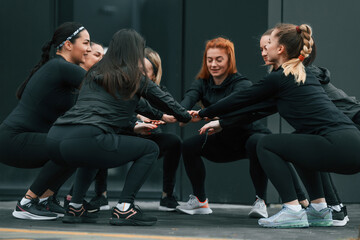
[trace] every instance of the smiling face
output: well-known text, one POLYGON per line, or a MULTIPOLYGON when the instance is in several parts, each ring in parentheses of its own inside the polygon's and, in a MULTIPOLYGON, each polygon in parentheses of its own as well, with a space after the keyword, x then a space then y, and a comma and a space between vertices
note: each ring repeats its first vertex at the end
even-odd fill
POLYGON ((227 53, 225 49, 219 48, 209 48, 207 52, 206 57, 207 67, 210 73, 213 77, 215 81, 218 80, 222 81, 223 80, 227 77, 228 73, 229 63, 229 58, 227 53))
POLYGON ((78 65, 82 63, 85 63, 86 59, 86 57, 91 50, 90 43, 90 38, 89 34, 87 30, 84 30, 79 33, 79 37, 76 39, 74 43, 70 43, 72 42, 68 41, 65 43, 70 51, 71 51, 70 56, 70 62, 71 62, 78 65))
POLYGON ((269 42, 270 35, 263 35, 260 40, 260 47, 261 55, 265 63, 265 65, 272 65, 272 63, 268 61, 267 45, 269 42))
POLYGON ((102 46, 98 44, 94 43, 92 43, 91 46, 91 52, 90 52, 86 55, 85 56, 85 63, 80 65, 82 67, 87 71, 96 63, 101 60, 104 55, 104 50, 102 46))

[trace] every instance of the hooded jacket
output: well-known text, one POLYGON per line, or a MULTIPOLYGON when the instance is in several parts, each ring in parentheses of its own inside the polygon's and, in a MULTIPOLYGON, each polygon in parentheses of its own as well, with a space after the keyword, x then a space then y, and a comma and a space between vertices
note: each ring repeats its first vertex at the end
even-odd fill
POLYGON ((331 100, 336 106, 339 110, 340 110, 351 119, 360 111, 360 103, 355 97, 349 96, 342 90, 337 88, 333 85, 330 82, 330 71, 327 69, 322 67, 318 67, 314 65, 311 65, 307 67, 318 79, 326 93, 331 100))

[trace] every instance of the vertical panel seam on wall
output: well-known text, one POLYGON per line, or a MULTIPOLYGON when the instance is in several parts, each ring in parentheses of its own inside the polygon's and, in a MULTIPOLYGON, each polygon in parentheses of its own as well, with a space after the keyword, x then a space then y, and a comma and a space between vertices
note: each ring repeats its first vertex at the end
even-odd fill
MULTIPOLYGON (((180 86, 181 98, 183 98, 185 91, 185 82, 184 78, 185 66, 185 0, 180 0, 181 2, 181 52, 181 59, 180 63, 181 65, 180 69, 181 69, 180 73, 180 77, 181 81, 180 82, 180 86)), ((180 199, 182 200, 183 192, 183 186, 182 181, 180 181, 179 192, 180 199)), ((179 179, 183 179, 184 171, 183 172, 183 167, 179 167, 179 179)), ((180 136, 182 140, 184 137, 184 128, 180 128, 180 136)))

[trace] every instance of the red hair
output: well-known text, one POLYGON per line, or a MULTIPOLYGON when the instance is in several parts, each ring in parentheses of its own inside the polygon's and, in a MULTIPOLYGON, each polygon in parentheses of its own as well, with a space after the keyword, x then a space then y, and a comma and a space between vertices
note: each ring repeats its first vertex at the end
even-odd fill
POLYGON ((234 45, 230 40, 220 37, 214 39, 206 41, 206 45, 203 57, 202 67, 196 78, 199 79, 207 79, 210 77, 210 73, 207 66, 207 51, 211 48, 217 48, 224 49, 226 52, 228 56, 228 62, 229 66, 228 67, 227 74, 233 74, 237 72, 235 56, 234 45))

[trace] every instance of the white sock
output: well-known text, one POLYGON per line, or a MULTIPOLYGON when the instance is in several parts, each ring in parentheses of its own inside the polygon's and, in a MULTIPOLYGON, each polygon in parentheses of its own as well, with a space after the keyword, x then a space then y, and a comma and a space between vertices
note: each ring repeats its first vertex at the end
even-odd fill
POLYGON ((341 211, 341 206, 339 205, 333 205, 335 206, 331 206, 331 210, 332 209, 338 212, 341 211))
POLYGON ((21 205, 24 205, 30 202, 31 200, 32 199, 28 199, 26 198, 24 196, 20 202, 21 205))
POLYGON ((70 202, 69 205, 74 207, 75 208, 79 208, 83 205, 81 204, 79 204, 70 202))
POLYGON ((131 204, 129 203, 119 203, 115 206, 121 211, 127 211, 129 208, 131 204))
POLYGON ((44 198, 39 198, 39 203, 40 203, 48 199, 48 197, 44 198))
POLYGON ((319 211, 325 208, 327 208, 327 206, 326 202, 322 202, 320 203, 311 203, 311 206, 317 211, 319 211))
POLYGON ((296 212, 299 212, 302 208, 300 204, 296 205, 286 204, 284 204, 286 207, 296 212))

